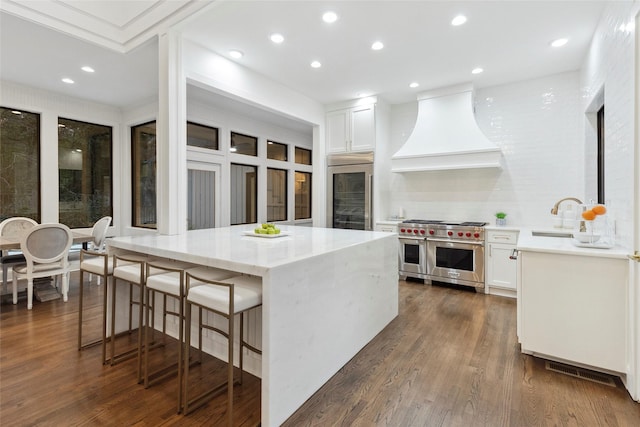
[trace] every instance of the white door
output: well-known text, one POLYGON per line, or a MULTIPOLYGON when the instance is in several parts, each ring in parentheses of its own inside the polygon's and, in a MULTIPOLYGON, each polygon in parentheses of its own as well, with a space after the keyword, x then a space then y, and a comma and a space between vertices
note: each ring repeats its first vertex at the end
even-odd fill
POLYGON ((188 161, 188 168, 187 223, 188 230, 212 228, 220 225, 220 165, 216 164, 188 161))
POLYGON ((633 399, 640 402, 640 258, 640 148, 640 30, 640 13, 636 15, 635 24, 636 31, 635 33, 636 59, 635 66, 636 70, 635 75, 635 85, 636 89, 635 100, 635 164, 634 166, 636 179, 634 195, 635 199, 634 204, 634 226, 635 233, 633 245, 634 254, 632 257, 636 261, 631 263, 631 273, 633 288, 630 312, 632 316, 631 323, 631 343, 635 342, 631 354, 633 358, 631 365, 631 369, 632 377, 635 378, 635 387, 632 383, 630 390, 633 399))

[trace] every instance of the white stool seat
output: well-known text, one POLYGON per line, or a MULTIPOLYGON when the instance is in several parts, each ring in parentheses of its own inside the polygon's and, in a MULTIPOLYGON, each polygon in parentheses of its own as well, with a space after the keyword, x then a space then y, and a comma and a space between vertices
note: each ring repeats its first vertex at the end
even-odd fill
MULTIPOLYGON (((180 296, 180 286, 181 272, 169 272, 166 273, 151 275, 147 278, 147 287, 150 289, 178 297, 180 296)), ((204 277, 210 280, 223 280, 232 277, 235 273, 225 270, 206 267, 195 267, 184 270, 199 277, 204 277)), ((174 266, 171 268, 181 268, 178 266, 174 266)), ((194 281, 191 286, 195 286, 194 281)))
MULTIPOLYGON (((104 266, 104 261, 103 257, 94 257, 83 260, 80 265, 80 269, 86 272, 98 275, 105 275, 104 266)), ((108 257, 107 268, 107 274, 110 275, 113 273, 113 261, 111 257, 108 257)))
MULTIPOLYGON (((262 287, 260 278, 249 276, 236 276, 224 280, 214 279, 209 280, 217 280, 223 283, 234 283, 234 314, 244 311, 252 307, 262 304, 262 287)), ((221 313, 228 314, 230 309, 229 292, 227 289, 217 286, 199 286, 207 284, 196 280, 191 280, 188 297, 188 301, 216 311, 221 313)))

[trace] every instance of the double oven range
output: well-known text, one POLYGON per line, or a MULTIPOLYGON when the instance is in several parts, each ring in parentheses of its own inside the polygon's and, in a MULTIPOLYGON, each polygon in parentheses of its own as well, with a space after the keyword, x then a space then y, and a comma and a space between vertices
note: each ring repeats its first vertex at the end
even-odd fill
POLYGON ((452 222, 433 220, 418 220, 414 219, 404 221, 398 225, 399 244, 399 274, 402 280, 410 277, 422 279, 429 283, 434 281, 473 287, 477 289, 484 289, 484 223, 485 222, 452 222))

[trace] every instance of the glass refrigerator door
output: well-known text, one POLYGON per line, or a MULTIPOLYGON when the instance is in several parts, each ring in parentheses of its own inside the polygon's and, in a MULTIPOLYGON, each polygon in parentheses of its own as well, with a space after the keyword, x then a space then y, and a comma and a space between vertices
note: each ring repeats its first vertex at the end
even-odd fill
POLYGON ((336 228, 366 230, 367 216, 367 174, 364 172, 354 172, 352 173, 337 173, 333 175, 333 227, 336 228))

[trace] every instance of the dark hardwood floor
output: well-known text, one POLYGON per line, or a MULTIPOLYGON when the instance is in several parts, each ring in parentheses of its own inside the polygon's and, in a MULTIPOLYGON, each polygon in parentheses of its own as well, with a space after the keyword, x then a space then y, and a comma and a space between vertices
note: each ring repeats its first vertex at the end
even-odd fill
MULTIPOLYGON (((546 370, 544 361, 520 353, 516 338, 515 301, 451 288, 402 281, 400 285, 400 315, 298 410, 284 425, 291 426, 640 426, 640 404, 633 401, 618 380, 614 387, 546 370)), ((0 309, 0 426, 121 425, 150 426, 206 426, 225 425, 226 393, 188 416, 176 415, 176 377, 145 389, 136 383, 136 361, 132 359, 112 367, 100 364, 100 346, 78 352, 76 348, 78 275, 73 273, 68 304, 58 300, 35 304, 29 312, 23 299, 17 306, 3 304, 0 309)), ((245 375, 245 383, 235 389, 235 424, 239 426, 257 426, 260 415, 260 381, 250 375, 245 375)), ((88 289, 89 307, 85 318, 93 317, 93 325, 86 335, 99 336, 99 308, 101 288, 94 283, 88 289)), ((224 374, 220 362, 207 357, 204 363, 194 369, 195 380, 202 377, 214 382, 224 374)), ((176 343, 168 340, 166 347, 152 351, 154 358, 175 358, 176 343)), ((135 333, 118 339, 117 344, 122 347, 135 343, 135 333)))

